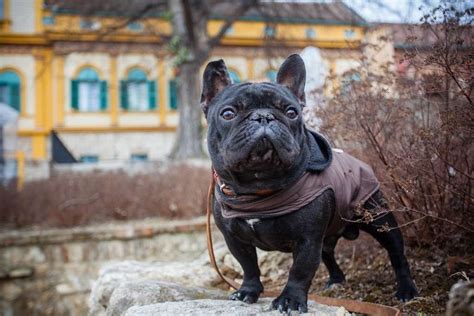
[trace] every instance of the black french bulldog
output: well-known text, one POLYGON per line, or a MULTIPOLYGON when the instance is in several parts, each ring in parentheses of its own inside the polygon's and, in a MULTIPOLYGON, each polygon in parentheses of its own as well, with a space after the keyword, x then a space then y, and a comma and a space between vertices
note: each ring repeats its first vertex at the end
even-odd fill
MULTIPOLYGON (((223 60, 210 62, 204 72, 201 105, 208 123, 208 148, 218 183, 214 192, 235 197, 260 194, 264 197, 292 185, 308 171, 316 173, 325 168, 330 161, 323 147, 330 148, 324 140, 311 137, 316 134, 308 131, 303 123, 302 111, 305 101, 304 89, 306 76, 304 63, 299 55, 290 55, 278 70, 277 83, 232 83, 223 60)), ((336 231, 328 233, 327 229, 333 219, 336 206, 334 190, 328 189, 298 210, 284 215, 272 217, 227 217, 223 215, 222 203, 215 199, 213 203, 213 214, 217 225, 224 237, 229 249, 242 266, 244 273, 243 283, 240 289, 231 295, 229 299, 255 303, 263 291, 257 259, 256 247, 268 251, 292 252, 294 260, 286 286, 272 303, 272 307, 281 311, 292 311, 307 312, 307 295, 313 278, 322 258, 330 274, 327 286, 345 281, 345 277, 334 257, 335 245, 341 236, 353 240, 357 238, 360 229, 369 233, 387 250, 396 275, 397 285, 396 296, 401 300, 411 300, 417 293, 404 252, 404 244, 400 230, 396 228, 386 232, 379 232, 377 228, 386 223, 391 227, 397 227, 397 222, 390 212, 370 223, 342 222, 336 231)), ((381 192, 377 190, 362 207, 369 210, 380 206, 387 207, 381 192)))

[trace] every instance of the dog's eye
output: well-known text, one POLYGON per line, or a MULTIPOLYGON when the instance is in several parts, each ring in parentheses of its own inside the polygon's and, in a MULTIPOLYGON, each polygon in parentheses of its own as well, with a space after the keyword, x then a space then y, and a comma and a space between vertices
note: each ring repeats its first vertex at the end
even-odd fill
POLYGON ((298 114, 295 108, 291 107, 289 107, 286 111, 286 113, 285 113, 287 117, 291 119, 295 119, 298 115, 298 114))
POLYGON ((226 120, 232 120, 236 116, 235 112, 231 109, 228 109, 224 110, 221 114, 222 118, 224 118, 226 120))

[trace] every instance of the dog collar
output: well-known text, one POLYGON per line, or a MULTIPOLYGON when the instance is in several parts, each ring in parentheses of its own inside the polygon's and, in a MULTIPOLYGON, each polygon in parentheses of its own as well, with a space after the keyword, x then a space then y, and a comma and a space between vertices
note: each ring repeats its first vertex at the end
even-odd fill
MULTIPOLYGON (((221 192, 225 195, 229 197, 236 197, 237 195, 233 189, 229 186, 223 182, 213 167, 212 170, 213 177, 221 192)), ((262 196, 266 196, 270 195, 276 191, 269 189, 261 189, 254 193, 255 195, 262 196)))
POLYGON ((213 177, 215 181, 222 193, 223 193, 227 196, 236 196, 235 192, 228 186, 222 181, 217 173, 213 167, 212 170, 213 177))

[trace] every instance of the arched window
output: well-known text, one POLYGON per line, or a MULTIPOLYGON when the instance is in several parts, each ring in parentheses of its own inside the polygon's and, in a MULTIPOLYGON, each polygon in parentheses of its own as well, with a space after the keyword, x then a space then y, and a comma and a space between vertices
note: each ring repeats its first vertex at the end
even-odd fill
POLYGON ((71 104, 72 108, 82 112, 94 112, 106 110, 107 106, 107 82, 99 79, 97 72, 93 69, 88 67, 83 69, 75 79, 71 81, 71 104))
POLYGON ((121 100, 121 105, 122 109, 133 111, 147 111, 156 108, 156 81, 148 81, 146 74, 143 70, 136 68, 132 68, 128 73, 127 79, 120 82, 121 100))
POLYGON ((19 75, 12 71, 4 71, 0 73, 0 103, 4 103, 10 106, 20 113, 21 110, 21 98, 20 94, 21 88, 21 81, 19 75))
POLYGON ((277 72, 276 70, 271 69, 267 71, 266 71, 265 75, 268 80, 273 83, 275 83, 276 82, 277 72))
POLYGON ((239 76, 236 72, 232 70, 228 70, 229 75, 232 80, 233 83, 240 83, 241 81, 240 77, 239 76))

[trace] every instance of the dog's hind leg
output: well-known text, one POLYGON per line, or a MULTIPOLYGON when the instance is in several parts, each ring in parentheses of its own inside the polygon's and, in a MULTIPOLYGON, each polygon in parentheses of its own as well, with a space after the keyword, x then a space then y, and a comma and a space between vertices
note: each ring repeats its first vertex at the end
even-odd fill
POLYGON ((323 244, 322 255, 322 260, 328 270, 329 274, 329 279, 325 285, 325 289, 330 288, 334 284, 339 284, 345 282, 345 277, 343 273, 335 259, 334 251, 339 238, 339 236, 327 236, 324 240, 323 244))
MULTIPOLYGON (((374 237, 387 251, 392 265, 396 275, 397 283, 397 290, 396 294, 397 298, 403 301, 407 301, 413 299, 418 293, 411 275, 409 265, 404 253, 404 243, 402 235, 397 222, 393 214, 389 212, 387 214, 377 218, 369 224, 361 223, 359 227, 374 237), (388 226, 388 231, 383 228, 388 226)), ((382 192, 377 192, 365 203, 364 208, 368 210, 388 210, 387 204, 383 197, 382 192)))

